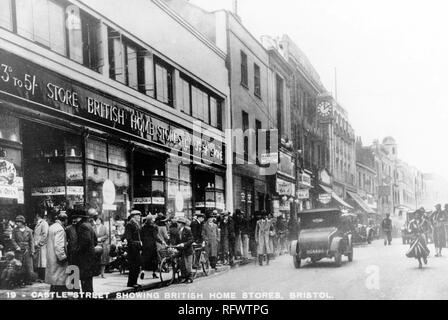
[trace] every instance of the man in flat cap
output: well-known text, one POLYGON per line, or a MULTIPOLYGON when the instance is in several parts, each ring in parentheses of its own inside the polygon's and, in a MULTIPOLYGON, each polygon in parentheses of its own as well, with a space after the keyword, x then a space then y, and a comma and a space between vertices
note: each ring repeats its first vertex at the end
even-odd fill
POLYGON ((45 282, 50 285, 50 292, 60 293, 67 291, 66 282, 67 278, 66 269, 68 265, 66 242, 66 234, 64 228, 67 224, 68 216, 64 212, 60 212, 57 217, 54 224, 49 227, 46 248, 46 261, 45 282))
POLYGON ((140 286, 137 283, 142 263, 141 252, 143 245, 141 239, 141 212, 138 210, 132 210, 129 217, 129 220, 125 227, 125 232, 122 238, 126 239, 128 248, 129 275, 128 278, 127 286, 136 288, 140 286))
POLYGON ((12 245, 16 252, 16 258, 22 262, 23 277, 23 281, 27 284, 31 284, 35 277, 33 266, 33 257, 35 253, 34 241, 33 236, 33 230, 26 226, 26 221, 24 215, 18 215, 15 220, 16 226, 12 232, 12 236, 11 241, 12 245))
POLYGON ((193 251, 192 249, 193 237, 191 229, 187 225, 189 224, 189 220, 184 217, 180 217, 176 220, 179 226, 179 238, 177 245, 180 250, 182 254, 182 261, 181 270, 183 278, 183 282, 189 283, 193 282, 192 275, 192 267, 193 251))

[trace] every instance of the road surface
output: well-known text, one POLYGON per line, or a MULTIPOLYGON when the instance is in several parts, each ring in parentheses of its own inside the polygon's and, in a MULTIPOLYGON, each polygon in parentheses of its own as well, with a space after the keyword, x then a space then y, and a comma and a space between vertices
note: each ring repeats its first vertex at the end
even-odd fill
POLYGON ((435 258, 433 245, 429 245, 431 252, 428 263, 423 269, 419 269, 416 259, 410 259, 405 256, 408 246, 401 244, 401 239, 394 239, 392 246, 384 246, 381 240, 376 240, 372 244, 354 247, 354 262, 348 262, 344 256, 342 266, 338 268, 334 266, 332 260, 322 260, 314 264, 308 263, 302 263, 302 268, 298 269, 293 268, 292 258, 288 255, 282 255, 271 261, 270 266, 260 266, 252 264, 232 269, 227 272, 197 279, 191 284, 179 284, 142 293, 141 299, 171 299, 192 300, 211 299, 215 300, 226 299, 337 299, 448 299, 448 249, 445 249, 445 256, 435 258))

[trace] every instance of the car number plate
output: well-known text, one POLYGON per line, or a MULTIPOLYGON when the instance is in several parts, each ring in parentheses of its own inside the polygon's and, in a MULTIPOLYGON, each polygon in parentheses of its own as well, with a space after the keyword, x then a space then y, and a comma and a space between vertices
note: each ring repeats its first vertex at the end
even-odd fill
POLYGON ((307 254, 316 254, 325 253, 325 250, 323 249, 309 249, 308 251, 307 249, 307 254))

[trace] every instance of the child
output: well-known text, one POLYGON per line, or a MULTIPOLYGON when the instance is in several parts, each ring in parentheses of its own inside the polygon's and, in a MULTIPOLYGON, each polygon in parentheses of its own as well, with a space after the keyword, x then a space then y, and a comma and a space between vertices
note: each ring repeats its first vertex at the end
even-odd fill
POLYGON ((10 289, 17 285, 19 281, 20 274, 22 266, 22 264, 19 260, 15 259, 15 255, 11 250, 5 254, 6 262, 6 267, 2 272, 0 278, 0 287, 10 289))

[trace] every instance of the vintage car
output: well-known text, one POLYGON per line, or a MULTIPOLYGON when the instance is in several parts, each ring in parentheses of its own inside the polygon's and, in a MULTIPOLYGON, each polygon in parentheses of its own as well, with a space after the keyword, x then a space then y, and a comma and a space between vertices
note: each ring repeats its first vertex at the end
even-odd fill
POLYGON ((337 208, 323 208, 303 211, 298 213, 298 218, 300 218, 300 229, 297 241, 292 241, 290 248, 290 254, 292 255, 295 268, 300 268, 302 260, 310 258, 313 263, 325 258, 334 258, 334 262, 337 267, 341 266, 342 260, 342 256, 347 256, 349 261, 353 261, 353 253, 352 230, 350 221, 343 216, 341 210, 337 208))

